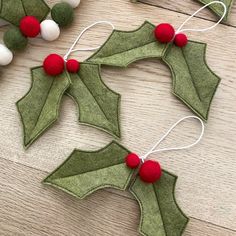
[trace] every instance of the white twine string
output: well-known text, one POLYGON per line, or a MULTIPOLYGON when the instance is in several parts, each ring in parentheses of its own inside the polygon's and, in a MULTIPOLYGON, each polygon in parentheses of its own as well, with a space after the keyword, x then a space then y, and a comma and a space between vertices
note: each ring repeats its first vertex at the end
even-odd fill
POLYGON ((187 31, 202 32, 204 32, 212 29, 216 27, 224 18, 227 12, 227 8, 225 4, 223 2, 219 1, 213 1, 205 5, 198 10, 183 22, 181 26, 180 26, 176 32, 176 34, 187 31), (196 15, 201 11, 212 4, 221 4, 223 6, 224 10, 224 12, 221 18, 213 25, 209 27, 201 29, 190 29, 192 28, 187 29, 183 29, 184 25, 188 22, 196 15))
POLYGON ((160 152, 171 151, 181 150, 188 149, 198 144, 201 140, 204 134, 205 127, 203 122, 199 117, 195 116, 187 116, 181 119, 172 126, 160 140, 156 143, 155 144, 144 156, 140 157, 143 163, 148 157, 148 156, 154 153, 160 152), (180 147, 166 148, 160 149, 156 149, 166 138, 172 131, 172 130, 182 122, 188 119, 194 119, 198 120, 201 124, 202 128, 199 138, 193 143, 192 144, 180 147))
POLYGON ((74 48, 77 44, 86 31, 87 31, 93 27, 99 24, 106 24, 111 26, 113 31, 115 29, 114 25, 111 22, 107 21, 98 21, 94 23, 84 29, 79 35, 76 39, 74 43, 73 43, 71 47, 65 55, 64 58, 64 59, 66 62, 71 53, 78 51, 91 51, 96 50, 100 48, 100 46, 87 48, 75 49, 74 48))

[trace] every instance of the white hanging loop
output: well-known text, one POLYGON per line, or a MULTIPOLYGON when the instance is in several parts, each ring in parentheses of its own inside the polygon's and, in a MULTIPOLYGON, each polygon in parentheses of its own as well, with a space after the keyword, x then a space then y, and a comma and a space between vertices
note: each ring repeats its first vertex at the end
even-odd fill
POLYGON ((204 134, 205 127, 203 122, 199 117, 195 116, 187 116, 181 119, 173 125, 159 141, 143 156, 139 158, 142 160, 143 163, 148 157, 148 156, 154 153, 168 151, 172 151, 188 149, 198 144, 201 140, 204 134), (166 138, 172 131, 172 130, 182 122, 188 119, 195 119, 199 121, 201 123, 201 127, 202 127, 200 135, 198 139, 193 143, 192 144, 180 147, 166 148, 160 149, 156 149, 166 138))
POLYGON ((78 51, 91 51, 96 50, 100 48, 100 46, 96 47, 87 48, 75 49, 74 48, 86 31, 87 31, 93 27, 99 24, 106 24, 111 26, 113 31, 115 29, 114 25, 111 22, 107 21, 98 21, 94 23, 84 29, 79 35, 76 39, 74 43, 73 43, 71 47, 65 55, 64 58, 64 59, 66 62, 71 53, 78 51))
POLYGON ((198 10, 183 22, 182 24, 176 32, 176 34, 187 31, 202 32, 204 32, 210 30, 214 28, 223 20, 226 15, 227 11, 227 7, 226 6, 223 2, 219 1, 213 1, 205 5, 198 10), (187 29, 183 29, 184 25, 189 21, 196 15, 201 11, 212 4, 221 4, 223 6, 224 10, 224 12, 221 18, 213 25, 209 27, 201 29, 190 29, 192 28, 187 29))

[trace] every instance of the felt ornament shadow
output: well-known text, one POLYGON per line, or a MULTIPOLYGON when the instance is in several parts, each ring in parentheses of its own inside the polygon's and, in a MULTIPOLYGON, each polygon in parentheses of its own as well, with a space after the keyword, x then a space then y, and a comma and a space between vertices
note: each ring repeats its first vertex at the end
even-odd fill
POLYGON ((142 235, 149 236, 173 236, 171 235, 181 236, 188 222, 188 217, 182 211, 178 205, 175 198, 176 176, 164 170, 159 169, 160 164, 153 160, 147 160, 150 155, 156 153, 165 151, 182 150, 190 148, 199 143, 203 136, 204 132, 204 125, 202 120, 195 116, 189 116, 181 119, 173 125, 161 139, 143 156, 139 157, 135 154, 130 152, 126 148, 114 141, 109 144, 105 147, 99 150, 90 152, 88 151, 74 150, 67 160, 48 176, 43 181, 44 184, 50 185, 60 189, 80 199, 82 199, 100 189, 107 188, 114 188, 122 191, 127 190, 132 194, 139 204, 141 213, 139 231, 142 235), (195 119, 201 122, 202 128, 199 138, 193 143, 187 146, 157 149, 162 142, 178 124, 188 119, 195 119))
MULTIPOLYGON (((221 2, 222 2, 226 5, 227 9, 227 12, 225 16, 224 17, 224 21, 227 21, 229 17, 231 9, 234 3, 234 0, 221 0, 221 2)), ((213 13, 215 13, 218 17, 222 17, 222 16, 224 13, 223 9, 218 5, 208 5, 209 9, 213 11, 213 13)), ((203 4, 207 4, 213 2, 212 0, 194 0, 203 4)), ((135 3, 140 2, 146 3, 145 2, 145 0, 144 1, 134 0, 130 0, 130 1, 135 3)))

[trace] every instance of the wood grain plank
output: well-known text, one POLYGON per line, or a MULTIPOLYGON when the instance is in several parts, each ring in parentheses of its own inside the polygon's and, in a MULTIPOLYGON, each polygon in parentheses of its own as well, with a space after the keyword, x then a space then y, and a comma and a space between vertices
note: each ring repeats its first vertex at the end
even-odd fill
MULTIPOLYGON (((133 5, 129 1, 119 0, 110 1, 104 0, 96 1, 88 0, 81 3, 81 7, 76 10, 76 20, 72 26, 62 31, 62 35, 58 41, 51 43, 46 43, 39 38, 30 40, 30 44, 26 51, 16 54, 14 62, 9 66, 0 70, 1 77, 0 86, 0 125, 1 129, 0 138, 0 157, 42 170, 50 172, 57 166, 76 148, 86 150, 97 149, 105 145, 113 139, 109 135, 90 127, 78 125, 75 105, 69 98, 65 98, 62 107, 59 121, 28 150, 24 150, 22 144, 22 131, 19 117, 14 103, 26 93, 30 85, 30 77, 29 68, 41 64, 46 55, 53 52, 64 54, 75 38, 82 29, 97 20, 108 20, 113 22, 117 29, 130 30, 137 28, 146 18, 156 24, 167 20, 177 28, 187 16, 185 15, 164 9, 141 4, 133 5)), ((222 82, 214 100, 204 138, 199 146, 187 151, 165 153, 152 157, 159 160, 164 168, 178 175, 177 193, 178 201, 187 214, 193 217, 236 230, 236 222, 231 219, 236 219, 236 170, 235 146, 236 136, 236 109, 234 105, 236 100, 235 64, 236 60, 236 46, 235 42, 236 34, 236 28, 221 25, 207 34, 190 34, 190 38, 208 43, 207 60, 210 67, 222 78, 222 82), (225 36, 230 47, 225 46, 225 36)), ((132 151, 142 154, 158 139, 162 136, 171 125, 183 116, 192 114, 186 107, 171 94, 171 78, 169 69, 158 61, 152 59, 135 63, 126 69, 122 70, 114 68, 103 68, 102 75, 105 82, 108 86, 122 95, 121 120, 123 136, 121 142, 132 151)), ((199 123, 191 122, 179 127, 169 139, 166 145, 174 145, 183 142, 190 143, 199 131, 199 123)), ((89 32, 81 42, 80 46, 93 46, 101 44, 110 32, 106 27, 100 27, 89 32)), ((197 27, 204 27, 209 21, 198 19, 193 19, 193 24, 197 27)), ((80 60, 89 56, 89 52, 73 55, 80 60)), ((0 29, 0 37, 1 39, 6 27, 0 29)))
MULTIPOLYGON (((188 14, 186 15, 191 15, 203 5, 197 1, 193 0, 176 1, 174 0, 138 0, 138 3, 147 4, 151 5, 152 6, 160 7, 166 9, 167 9, 181 13, 188 14)), ((211 10, 207 8, 200 12, 196 17, 215 21, 219 19, 211 10)), ((228 20, 223 23, 234 27, 236 26, 236 3, 234 3, 230 12, 228 20)))
MULTIPOLYGON (((82 236, 93 235, 99 236, 110 235, 130 235, 128 236, 138 235, 137 230, 139 219, 139 209, 137 204, 134 200, 104 191, 99 191, 83 200, 79 200, 61 191, 48 187, 43 186, 40 182, 45 177, 46 173, 6 160, 0 159, 0 180, 0 203, 1 207, 0 214, 0 235, 6 236, 25 235, 39 236, 48 235, 52 236, 55 235, 78 235, 82 236)), ((196 235, 207 236, 233 236, 235 232, 202 222, 196 219, 191 219, 184 236, 196 235)))

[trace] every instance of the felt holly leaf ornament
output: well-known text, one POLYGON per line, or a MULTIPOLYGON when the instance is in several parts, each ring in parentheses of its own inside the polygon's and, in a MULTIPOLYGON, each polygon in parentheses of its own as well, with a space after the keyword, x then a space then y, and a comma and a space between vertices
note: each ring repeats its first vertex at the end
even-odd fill
POLYGON ((124 157, 128 154, 127 150, 118 144, 113 142, 104 148, 97 151, 91 152, 82 151, 78 150, 74 150, 67 160, 44 180, 44 183, 55 186, 81 199, 101 188, 111 187, 116 188, 121 190, 125 190, 129 183, 133 173, 133 170, 127 168, 124 162, 124 157))
MULTIPOLYGON (((216 5, 210 5, 208 6, 217 16, 222 17, 224 13, 224 9, 220 6, 215 4, 216 5)), ((224 18, 224 20, 227 20, 229 16, 229 14, 231 10, 232 6, 234 2, 234 0, 220 0, 226 5, 227 9, 227 12, 224 18)), ((207 4, 213 1, 211 0, 194 0, 204 4, 207 4)), ((134 2, 138 2, 138 0, 130 0, 130 1, 136 3, 134 2)))
POLYGON ((109 89, 102 81, 100 74, 100 69, 99 65, 88 63, 81 63, 79 73, 69 73, 65 71, 61 74, 57 76, 51 76, 45 73, 44 69, 41 67, 34 68, 31 70, 32 78, 32 84, 28 93, 21 99, 17 103, 17 107, 23 124, 24 134, 24 143, 25 147, 29 146, 47 129, 58 119, 59 111, 63 95, 66 94, 73 98, 73 99, 79 108, 79 120, 81 123, 99 128, 116 136, 120 136, 118 115, 120 95, 109 89))
POLYGON ((141 212, 140 229, 140 234, 147 236, 164 236, 181 235, 187 225, 188 219, 179 208, 176 202, 174 194, 175 184, 177 177, 165 171, 163 171, 162 177, 158 182, 151 184, 144 183, 133 169, 127 167, 125 163, 125 159, 130 152, 127 149, 115 142, 111 142, 108 146, 100 150, 92 152, 87 152, 76 150, 72 153, 66 161, 53 172, 43 181, 44 183, 58 188, 72 195, 81 199, 99 189, 109 187, 121 190, 127 190, 131 192, 139 203, 141 212))
POLYGON ((155 26, 152 24, 146 21, 141 27, 136 30, 128 32, 114 30, 110 37, 98 51, 87 60, 90 62, 102 65, 125 67, 131 63, 146 58, 155 58, 160 59, 168 65, 172 71, 173 85, 173 93, 198 115, 205 120, 207 120, 211 102, 220 81, 220 78, 213 73, 207 65, 205 60, 206 44, 192 41, 189 41, 187 45, 181 48, 174 45, 174 43, 164 44, 157 41, 154 35, 155 26))
POLYGON ((18 26, 21 19, 25 16, 29 15, 34 16, 40 21, 42 21, 47 16, 50 11, 50 7, 46 4, 44 0, 1 0, 0 3, 0 18, 4 19, 5 20, 14 25, 18 26))

